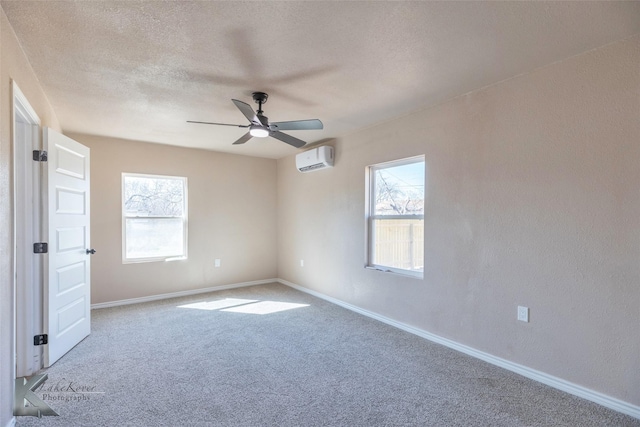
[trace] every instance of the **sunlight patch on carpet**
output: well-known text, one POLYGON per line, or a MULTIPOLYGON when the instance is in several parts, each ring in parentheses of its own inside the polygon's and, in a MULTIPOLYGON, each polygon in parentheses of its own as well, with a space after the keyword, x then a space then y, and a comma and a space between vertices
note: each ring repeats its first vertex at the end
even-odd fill
POLYGON ((231 298, 224 298, 226 299, 211 301, 205 301, 189 304, 178 306, 178 308, 187 308, 205 310, 217 310, 235 306, 253 303, 258 302, 258 300, 254 300, 231 298))
POLYGON ((225 299, 210 301, 204 301, 188 304, 178 306, 178 308, 184 308, 204 310, 217 310, 229 312, 252 314, 269 314, 309 306, 309 304, 303 304, 273 301, 263 301, 232 298, 225 298, 225 299))
POLYGON ((254 314, 269 314, 309 306, 309 304, 302 304, 272 301, 263 301, 224 309, 220 311, 254 314))

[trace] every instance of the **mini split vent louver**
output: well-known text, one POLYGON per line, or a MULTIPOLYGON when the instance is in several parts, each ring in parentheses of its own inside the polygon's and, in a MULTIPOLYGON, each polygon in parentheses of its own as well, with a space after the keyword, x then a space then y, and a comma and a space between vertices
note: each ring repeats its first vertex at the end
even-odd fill
POLYGON ((304 173, 318 170, 330 167, 333 167, 334 161, 334 151, 332 146, 320 146, 296 155, 296 166, 299 171, 304 173))

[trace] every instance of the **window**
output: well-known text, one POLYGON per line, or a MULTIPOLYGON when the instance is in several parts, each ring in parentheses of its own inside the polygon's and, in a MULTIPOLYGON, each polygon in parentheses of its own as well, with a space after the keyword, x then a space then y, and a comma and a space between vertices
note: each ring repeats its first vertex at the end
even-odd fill
POLYGON ((183 177, 162 176, 122 173, 122 180, 123 248, 123 263, 134 262, 165 261, 175 259, 183 259, 187 257, 187 179, 183 177))
POLYGON ((369 166, 368 187, 368 252, 367 267, 419 277, 423 277, 424 251, 424 207, 425 167, 424 156, 369 166))

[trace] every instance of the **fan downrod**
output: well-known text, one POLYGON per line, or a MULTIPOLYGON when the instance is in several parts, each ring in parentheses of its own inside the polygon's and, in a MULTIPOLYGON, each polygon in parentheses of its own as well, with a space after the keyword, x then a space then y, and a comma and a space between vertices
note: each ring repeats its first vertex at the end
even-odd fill
POLYGON ((252 95, 253 99, 259 106, 257 111, 260 115, 263 111, 262 110, 262 105, 266 103, 268 98, 268 94, 263 92, 253 92, 252 95))

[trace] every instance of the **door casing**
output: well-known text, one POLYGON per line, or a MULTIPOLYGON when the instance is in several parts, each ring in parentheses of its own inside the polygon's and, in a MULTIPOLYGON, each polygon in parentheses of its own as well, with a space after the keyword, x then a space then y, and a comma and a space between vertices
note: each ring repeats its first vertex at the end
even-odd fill
POLYGON ((12 80, 13 109, 12 113, 13 149, 13 188, 14 224, 13 235, 15 276, 13 285, 14 295, 14 322, 13 353, 15 357, 15 377, 31 376, 42 368, 41 348, 33 345, 33 336, 42 333, 42 295, 41 284, 43 275, 41 255, 33 254, 33 243, 42 241, 41 182, 41 163, 33 160, 33 150, 41 150, 41 121, 16 83, 12 80))

